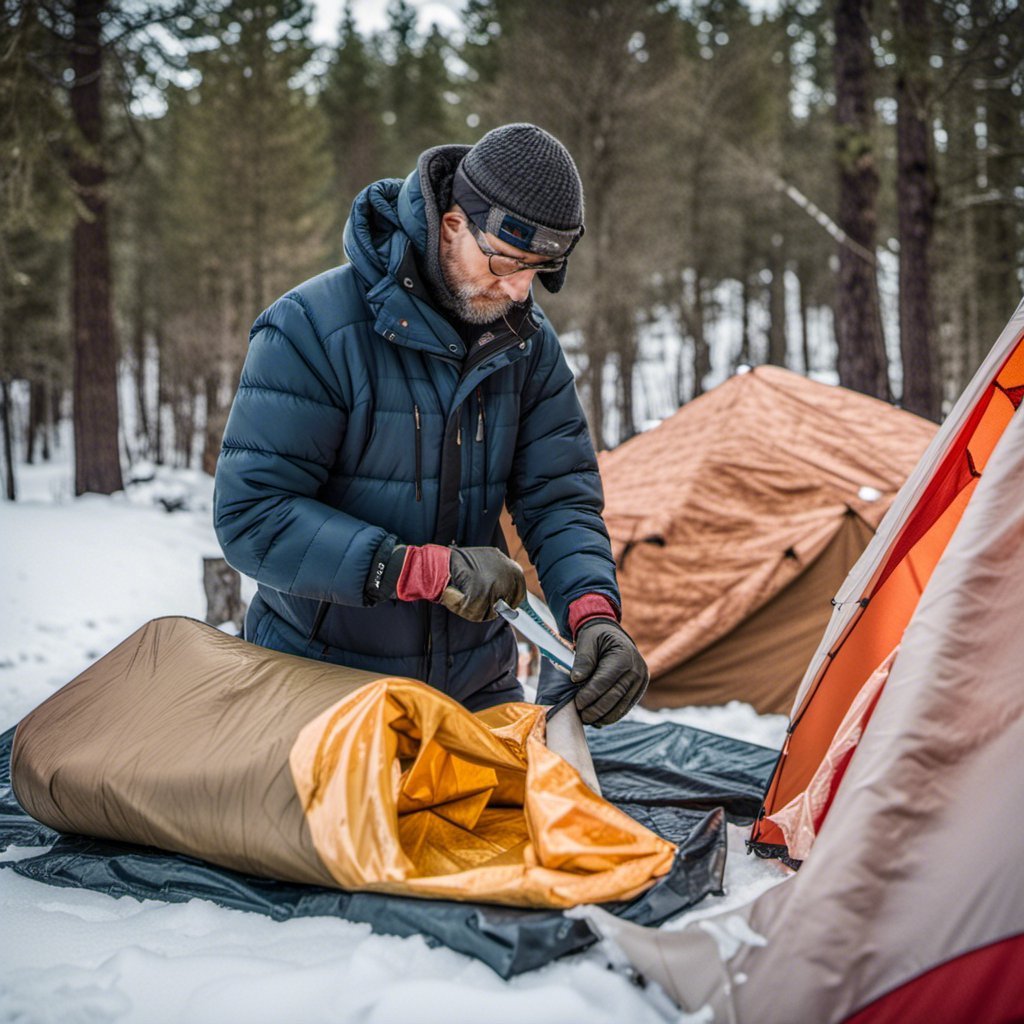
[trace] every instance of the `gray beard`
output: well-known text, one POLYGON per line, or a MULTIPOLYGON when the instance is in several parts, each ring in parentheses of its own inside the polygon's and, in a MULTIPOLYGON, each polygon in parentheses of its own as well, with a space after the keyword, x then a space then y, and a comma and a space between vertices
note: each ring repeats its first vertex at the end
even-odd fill
POLYGON ((485 325, 505 316, 518 303, 506 297, 496 298, 487 298, 474 286, 466 284, 452 285, 452 279, 459 276, 458 260, 441 258, 440 269, 446 288, 436 296, 442 304, 464 322, 476 325, 485 325))
POLYGON ((462 286, 452 291, 452 311, 464 322, 477 325, 487 324, 505 316, 516 304, 513 300, 505 298, 499 299, 482 298, 473 288, 462 286))

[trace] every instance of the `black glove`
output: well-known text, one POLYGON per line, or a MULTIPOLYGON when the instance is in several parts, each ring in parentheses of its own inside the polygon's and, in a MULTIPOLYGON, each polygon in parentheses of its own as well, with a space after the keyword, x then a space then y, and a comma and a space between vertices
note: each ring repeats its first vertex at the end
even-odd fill
POLYGON ((643 696, 649 681, 649 670, 636 646, 619 624, 611 619, 597 618, 584 623, 576 635, 576 653, 570 677, 571 681, 579 686, 575 700, 584 724, 605 725, 617 721, 643 696))
POLYGON ((519 565, 495 547, 452 547, 449 564, 450 580, 440 596, 440 602, 450 611, 470 621, 479 622, 496 618, 494 603, 501 598, 513 608, 518 607, 526 598, 525 576, 519 565))

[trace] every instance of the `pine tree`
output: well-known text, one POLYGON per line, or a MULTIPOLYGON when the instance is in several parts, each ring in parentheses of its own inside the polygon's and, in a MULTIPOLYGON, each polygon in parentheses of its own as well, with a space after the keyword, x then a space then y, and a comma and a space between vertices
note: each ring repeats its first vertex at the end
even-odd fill
POLYGON ((73 285, 72 289, 74 368, 75 493, 95 492, 107 495, 123 488, 118 441, 117 363, 118 351, 114 330, 108 219, 108 177, 105 159, 105 126, 103 90, 104 48, 101 28, 108 0, 75 0, 73 7, 73 33, 69 50, 74 79, 70 92, 70 104, 78 139, 70 159, 70 171, 80 209, 73 234, 73 285))
POLYGON ((839 180, 839 225, 853 244, 840 245, 836 324, 840 384, 885 400, 890 396, 875 260, 879 179, 873 134, 874 120, 872 102, 873 60, 869 27, 870 0, 836 0, 834 12, 836 104, 836 155, 839 180))
POLYGON ((168 342, 190 370, 188 380, 168 381, 178 392, 179 421, 186 433, 197 406, 204 408, 203 468, 210 473, 215 467, 230 393, 244 356, 249 323, 273 298, 326 264, 330 167, 324 144, 324 123, 314 97, 299 85, 314 51, 308 36, 311 9, 302 0, 268 3, 233 0, 205 26, 217 44, 192 60, 201 84, 171 96, 168 117, 173 156, 168 167, 169 261, 177 295, 165 325, 168 342))
POLYGON ((320 99, 325 114, 335 171, 336 230, 337 250, 340 254, 341 227, 358 192, 380 177, 403 177, 413 169, 420 152, 437 145, 465 140, 467 129, 455 119, 457 92, 448 66, 449 40, 435 25, 425 38, 416 30, 417 10, 404 0, 395 0, 388 6, 388 27, 367 40, 357 30, 350 4, 346 6, 339 31, 339 43, 331 58, 320 99))
POLYGON ((53 403, 45 400, 66 387, 70 354, 67 343, 67 275, 64 270, 65 248, 74 218, 74 207, 63 146, 71 131, 70 115, 55 84, 63 68, 60 50, 55 51, 51 31, 41 20, 37 4, 6 4, 2 10, 4 58, 0 63, 0 422, 4 459, 4 492, 9 501, 16 498, 15 464, 18 458, 10 387, 17 380, 28 380, 31 399, 24 454, 31 462, 39 440, 45 458, 51 446, 50 421, 53 403))
POLYGON ((899 317, 903 378, 902 405, 905 409, 937 421, 940 415, 940 392, 934 366, 933 343, 934 319, 931 294, 931 244, 937 199, 931 133, 930 75, 928 62, 930 41, 928 0, 898 0, 897 44, 898 164, 897 189, 900 253, 899 294, 899 317))
POLYGON ((1016 3, 970 4, 954 0, 933 0, 931 61, 937 69, 933 105, 939 140, 936 157, 939 196, 932 249, 936 286, 934 290, 937 344, 944 408, 954 402, 990 348, 1021 294, 1024 258, 1024 226, 1017 194, 1024 175, 1024 10, 1016 3))
POLYGON ((352 203, 359 191, 377 179, 397 172, 387 167, 382 80, 383 65, 356 27, 351 3, 347 3, 339 30, 339 43, 331 57, 320 98, 326 121, 328 142, 333 160, 335 185, 332 191, 335 213, 333 219, 334 252, 340 260, 342 228, 352 203))
POLYGON ((5 49, 0 89, 13 95, 17 102, 3 115, 2 144, 12 160, 3 164, 0 205, 5 216, 11 210, 35 223, 68 204, 75 212, 69 256, 74 379, 75 490, 108 493, 121 487, 120 453, 118 449, 117 346, 113 315, 114 283, 110 249, 109 212, 119 184, 111 172, 123 142, 109 135, 110 113, 119 106, 128 108, 136 87, 156 64, 173 61, 162 42, 215 0, 165 0, 143 5, 117 0, 12 0, 2 8, 5 49), (152 30, 160 24, 160 38, 152 30), (46 180, 52 187, 37 187, 46 180))
POLYGON ((606 366, 618 368, 618 437, 627 437, 637 429, 634 382, 641 312, 647 301, 654 270, 650 242, 664 221, 664 197, 675 175, 669 159, 669 126, 675 113, 670 104, 679 84, 674 61, 678 34, 675 14, 648 0, 580 5, 480 0, 467 11, 468 43, 462 55, 479 77, 470 102, 484 114, 481 131, 507 121, 531 121, 551 131, 572 153, 584 184, 587 232, 571 259, 566 293, 543 301, 581 331, 586 367, 583 381, 589 424, 597 446, 605 445, 604 383, 606 366))

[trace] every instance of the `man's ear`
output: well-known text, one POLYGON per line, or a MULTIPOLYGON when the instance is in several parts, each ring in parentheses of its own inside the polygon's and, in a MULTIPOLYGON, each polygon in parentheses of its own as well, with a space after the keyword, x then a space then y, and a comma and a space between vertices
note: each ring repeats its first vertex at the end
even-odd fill
POLYGON ((441 235, 443 240, 447 243, 451 243, 460 230, 465 221, 465 216, 458 210, 453 208, 445 212, 441 218, 441 235))

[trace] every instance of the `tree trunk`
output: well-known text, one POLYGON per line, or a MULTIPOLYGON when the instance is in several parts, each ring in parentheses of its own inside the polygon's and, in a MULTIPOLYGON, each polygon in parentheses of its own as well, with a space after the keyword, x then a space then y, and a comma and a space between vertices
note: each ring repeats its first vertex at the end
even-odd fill
POLYGON ((193 386, 188 407, 188 427, 184 441, 186 457, 185 468, 191 469, 193 464, 196 436, 199 421, 198 416, 200 397, 198 388, 193 386))
POLYGON ((164 344, 162 332, 158 326, 155 332, 155 357, 157 362, 156 369, 157 378, 156 385, 156 401, 154 435, 155 461, 157 465, 163 465, 165 460, 165 436, 163 427, 165 410, 167 402, 164 362, 164 344))
POLYGON ((117 353, 111 307, 111 272, 107 226, 106 173, 103 154, 103 135, 101 18, 107 0, 76 0, 74 7, 74 33, 70 56, 75 80, 70 94, 71 110, 80 141, 75 147, 70 162, 70 173, 80 204, 73 235, 73 273, 72 306, 74 361, 75 492, 113 493, 123 488, 118 446, 117 353))
POLYGON ((179 387, 174 406, 174 440, 176 456, 176 463, 180 468, 191 469, 197 421, 198 393, 194 387, 183 384, 179 387))
POLYGON ((225 428, 227 411, 221 406, 219 391, 220 377, 215 371, 210 371, 204 381, 205 397, 205 421, 202 466, 203 471, 212 476, 215 472, 225 428))
MULTIPOLYGON (((710 369, 710 353, 705 330, 704 269, 698 260, 692 271, 692 300, 689 305, 692 315, 689 327, 693 342, 692 362, 693 388, 691 399, 704 393, 704 380, 710 369)), ((693 236, 692 240, 696 252, 700 252, 704 239, 710 237, 706 225, 706 205, 704 201, 704 185, 708 169, 705 158, 698 156, 693 165, 691 188, 689 199, 689 213, 693 236)), ((684 295, 683 302, 687 302, 688 297, 684 295)))
POLYGON ((44 462, 50 462, 52 455, 52 437, 55 426, 53 393, 54 389, 49 375, 42 385, 43 397, 42 448, 41 455, 44 462))
POLYGON ((12 435, 11 408, 9 381, 3 378, 0 382, 0 419, 2 426, 5 475, 5 494, 7 499, 11 501, 16 500, 16 487, 14 471, 14 448, 12 435))
POLYGON ((752 283, 753 269, 752 248, 750 235, 744 231, 742 242, 741 253, 741 335, 739 352, 737 358, 737 365, 753 365, 755 360, 753 355, 751 333, 751 308, 753 300, 753 292, 752 283))
POLYGON ((771 240, 770 270, 772 279, 769 288, 769 321, 767 362, 773 365, 786 367, 787 363, 787 342, 785 288, 785 265, 783 244, 781 237, 777 236, 771 240))
POLYGON ((998 199, 978 208, 978 233, 980 276, 978 293, 980 302, 979 317, 980 334, 978 360, 969 369, 973 373, 995 341, 1021 297, 1018 273, 1018 259, 1020 208, 1014 201, 1014 195, 1020 184, 1020 152, 1022 145, 1020 130, 1020 99, 1014 96, 1006 83, 1008 74, 1004 59, 995 56, 984 70, 988 73, 977 80, 978 106, 985 124, 987 144, 981 152, 984 187, 998 199))
POLYGON ((896 88, 898 105, 897 126, 897 193, 900 252, 899 257, 899 317, 903 380, 902 407, 937 422, 941 412, 941 397, 935 371, 930 259, 936 197, 930 137, 928 64, 929 50, 928 0, 898 0, 900 62, 896 88))
POLYGON ((685 384, 685 363, 684 359, 685 349, 685 337, 680 336, 675 363, 675 403, 679 407, 686 403, 685 384))
POLYGON ((634 403, 634 382, 636 359, 635 339, 627 326, 619 347, 619 388, 620 428, 617 443, 621 444, 638 433, 634 403))
POLYGON ((836 0, 835 17, 836 133, 839 186, 839 224, 852 243, 840 245, 836 324, 840 384, 887 401, 890 397, 886 354, 882 332, 875 260, 879 178, 873 148, 871 82, 873 67, 868 18, 871 0, 836 0))
POLYGON ((965 291, 963 315, 966 327, 965 334, 967 357, 960 360, 960 374, 956 382, 955 394, 959 396, 983 360, 985 352, 981 336, 981 299, 980 295, 981 277, 978 255, 978 218, 976 206, 967 208, 964 224, 964 251, 967 255, 966 266, 968 285, 965 291))
POLYGON ((809 376, 811 372, 811 361, 808 316, 809 312, 806 287, 805 283, 806 273, 803 263, 797 262, 797 277, 799 293, 800 336, 803 371, 805 376, 809 376))
POLYGON ((592 440, 596 450, 604 449, 604 423, 602 394, 604 370, 606 359, 603 351, 597 351, 597 345, 589 345, 588 350, 588 364, 586 374, 588 385, 588 418, 592 440))
POLYGON ((693 339, 693 398, 704 393, 704 381, 711 368, 710 359, 710 349, 706 338, 704 292, 705 284, 699 268, 694 272, 693 299, 692 303, 693 315, 692 333, 693 339))
POLYGON ((28 465, 34 464, 37 444, 41 433, 45 430, 45 411, 46 399, 44 387, 42 380, 32 379, 29 384, 29 404, 27 433, 25 441, 25 460, 28 465))
MULTIPOLYGON (((16 487, 14 471, 14 449, 10 405, 9 380, 5 374, 0 380, 0 430, 2 438, 4 462, 5 494, 8 500, 16 501, 16 487)), ((7 254, 4 233, 0 230, 0 363, 6 375, 7 339, 8 318, 5 304, 7 289, 6 285, 7 273, 7 254)))
POLYGON ((203 557, 203 581, 207 601, 206 622, 211 625, 220 627, 229 621, 233 623, 238 633, 242 630, 247 606, 242 600, 239 574, 221 557, 203 557))
POLYGON ((51 389, 51 419, 54 429, 54 446, 60 449, 62 440, 59 428, 64 418, 66 389, 63 385, 52 384, 51 389))
POLYGON ((147 365, 146 340, 145 332, 146 324, 146 296, 147 286, 146 273, 143 269, 137 279, 137 294, 133 310, 132 337, 132 348, 134 359, 137 425, 137 435, 147 456, 152 453, 152 435, 147 397, 146 377, 147 365))

